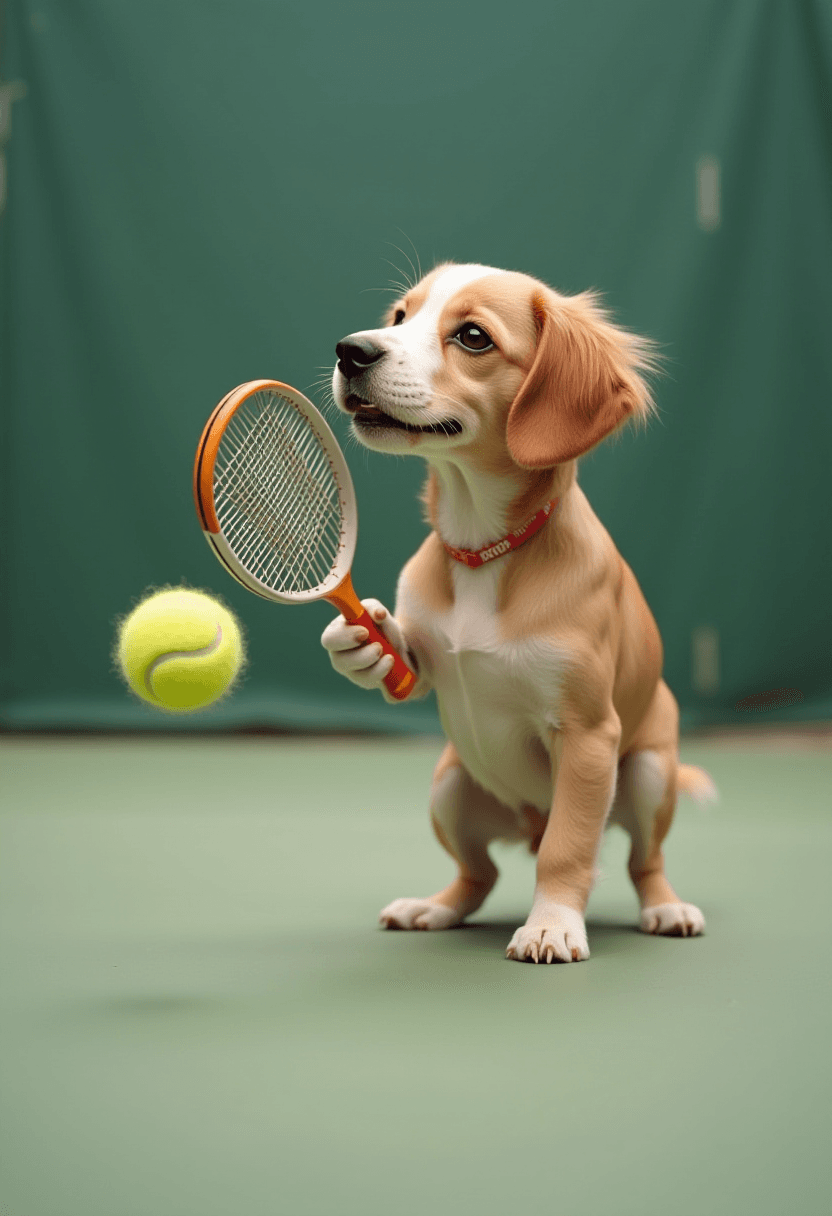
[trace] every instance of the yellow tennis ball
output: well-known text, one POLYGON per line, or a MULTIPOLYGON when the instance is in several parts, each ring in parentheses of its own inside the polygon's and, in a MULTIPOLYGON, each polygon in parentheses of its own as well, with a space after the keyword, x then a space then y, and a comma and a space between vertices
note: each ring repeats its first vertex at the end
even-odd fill
POLYGON ((179 712, 199 710, 215 702, 231 688, 245 661, 243 637, 239 624, 231 611, 217 600, 202 592, 181 587, 161 590, 149 596, 119 624, 116 659, 129 686, 141 699, 160 709, 179 712))

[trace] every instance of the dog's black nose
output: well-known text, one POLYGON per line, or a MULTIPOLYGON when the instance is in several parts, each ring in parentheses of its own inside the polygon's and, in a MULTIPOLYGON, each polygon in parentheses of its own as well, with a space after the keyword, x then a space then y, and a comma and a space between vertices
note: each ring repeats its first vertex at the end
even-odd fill
POLYGON ((348 337, 337 344, 335 349, 338 357, 338 366, 343 375, 348 378, 356 376, 380 360, 386 352, 370 339, 358 337, 348 337))

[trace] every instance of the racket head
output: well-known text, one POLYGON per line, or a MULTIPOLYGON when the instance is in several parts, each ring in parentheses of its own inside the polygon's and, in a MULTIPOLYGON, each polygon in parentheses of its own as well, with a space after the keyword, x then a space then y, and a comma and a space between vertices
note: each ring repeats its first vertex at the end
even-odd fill
POLYGON ((216 557, 239 583, 264 598, 289 605, 317 600, 334 591, 350 573, 357 537, 357 509, 352 479, 338 441, 319 410, 304 395, 290 385, 274 380, 256 380, 240 385, 224 397, 208 419, 197 449, 193 478, 195 504, 203 531, 216 557))

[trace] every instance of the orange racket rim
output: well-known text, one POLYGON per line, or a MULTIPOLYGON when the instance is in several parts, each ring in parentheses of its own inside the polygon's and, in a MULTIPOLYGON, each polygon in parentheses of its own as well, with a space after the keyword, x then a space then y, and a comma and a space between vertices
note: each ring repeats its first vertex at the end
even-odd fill
POLYGON ((207 421, 198 446, 193 470, 193 487, 196 509, 206 539, 217 557, 235 579, 255 594, 277 602, 291 604, 315 601, 325 597, 342 583, 349 574, 357 542, 357 510, 352 479, 338 441, 317 407, 293 386, 274 380, 254 380, 238 386, 221 400, 207 421), (312 433, 325 457, 329 474, 337 491, 339 513, 337 547, 328 572, 314 586, 279 590, 265 582, 240 559, 224 530, 217 501, 218 471, 230 435, 229 428, 241 409, 262 393, 267 400, 277 397, 294 409, 312 433))

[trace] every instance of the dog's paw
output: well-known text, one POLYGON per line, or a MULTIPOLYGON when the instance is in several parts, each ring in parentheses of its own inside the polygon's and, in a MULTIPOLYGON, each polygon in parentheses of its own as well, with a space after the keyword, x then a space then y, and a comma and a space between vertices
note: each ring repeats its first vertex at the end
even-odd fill
MULTIPOLYGON (((358 626, 338 616, 326 626, 321 637, 321 644, 329 652, 331 664, 336 671, 360 687, 366 689, 384 689, 384 677, 389 674, 394 662, 392 656, 384 653, 380 642, 369 642, 369 631, 363 626, 358 626)), ((405 644, 399 625, 380 602, 374 599, 362 600, 363 607, 370 613, 378 629, 401 653, 405 653, 405 644)))
POLYGON ((425 898, 402 898, 395 900, 381 911, 378 921, 387 929, 438 930, 450 928, 462 922, 463 917, 454 909, 425 898))
POLYGON ((586 960, 590 955, 583 918, 576 910, 563 906, 551 905, 547 924, 526 924, 516 931, 506 951, 506 958, 537 963, 566 962, 586 960))
POLYGON ((671 902, 644 908, 641 913, 640 927, 643 932, 655 935, 694 936, 702 934, 705 928, 705 920, 701 911, 694 905, 682 902, 671 902))

